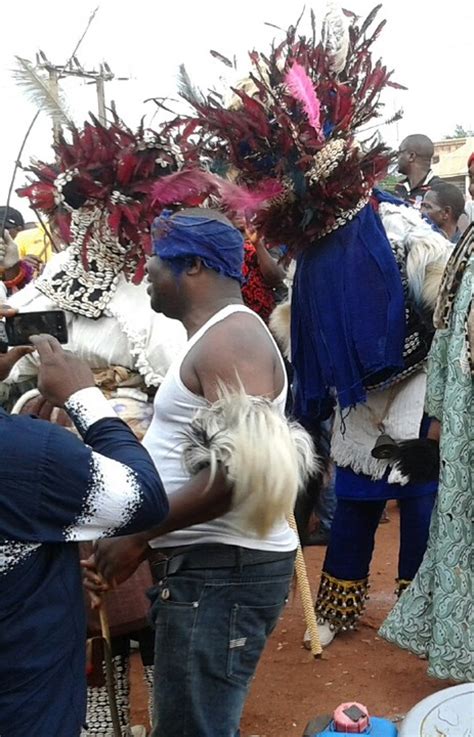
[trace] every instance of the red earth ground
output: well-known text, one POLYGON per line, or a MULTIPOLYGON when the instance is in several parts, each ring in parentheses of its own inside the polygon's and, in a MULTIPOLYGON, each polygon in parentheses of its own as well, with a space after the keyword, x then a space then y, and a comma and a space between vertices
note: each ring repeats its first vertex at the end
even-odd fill
MULTIPOLYGON (((427 662, 415 656, 390 645, 378 637, 377 629, 395 601, 394 591, 398 551, 398 510, 394 502, 388 508, 390 522, 379 526, 371 572, 371 589, 367 609, 357 632, 339 635, 325 652, 322 659, 315 660, 302 646, 302 637, 305 627, 300 599, 297 593, 289 602, 279 624, 267 645, 248 698, 241 726, 241 737, 301 737, 308 721, 319 714, 329 713, 341 702, 354 699, 366 704, 373 716, 383 716, 398 721, 418 702, 428 695, 452 684, 426 676, 427 662)), ((147 724, 145 690, 142 686, 137 657, 134 655, 132 695, 133 724, 147 724)), ((312 590, 316 593, 325 548, 311 547, 306 549, 305 556, 312 590)))

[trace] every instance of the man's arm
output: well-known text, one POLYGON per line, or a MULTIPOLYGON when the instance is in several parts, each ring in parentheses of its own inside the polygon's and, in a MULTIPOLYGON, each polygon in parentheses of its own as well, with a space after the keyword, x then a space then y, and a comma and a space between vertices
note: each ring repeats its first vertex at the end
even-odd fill
POLYGON ((85 585, 93 593, 105 590, 109 587, 103 585, 103 581, 94 574, 97 570, 104 580, 117 585, 129 578, 150 553, 149 541, 167 533, 207 521, 223 515, 230 509, 232 498, 232 487, 228 481, 223 470, 219 469, 211 484, 209 469, 204 469, 191 479, 169 498, 169 514, 162 523, 146 531, 118 539, 102 540, 96 545, 94 556, 82 563, 87 572, 85 578, 85 585))
MULTIPOLYGON (((52 542, 89 540, 108 535, 128 534, 162 522, 168 511, 168 503, 161 481, 150 456, 131 431, 115 414, 99 390, 93 387, 93 377, 87 365, 63 351, 55 339, 46 336, 33 339, 41 358, 39 384, 46 397, 52 404, 64 406, 87 444, 83 443, 63 428, 26 417, 7 417, 3 428, 5 449, 16 447, 16 440, 8 440, 9 435, 18 433, 20 448, 25 448, 25 468, 18 462, 15 468, 6 467, 3 471, 6 511, 2 523, 2 534, 6 538, 28 542, 52 542), (16 496, 11 492, 16 478, 19 484, 16 496), (29 463, 28 449, 34 461, 29 463)), ((21 460, 17 451, 14 456, 21 460)))

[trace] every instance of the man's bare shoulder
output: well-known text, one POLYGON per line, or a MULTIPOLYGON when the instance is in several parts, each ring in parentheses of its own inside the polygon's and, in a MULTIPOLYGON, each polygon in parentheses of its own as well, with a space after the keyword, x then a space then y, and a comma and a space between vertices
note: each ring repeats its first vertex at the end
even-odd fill
POLYGON ((201 351, 206 352, 216 349, 233 351, 256 351, 260 353, 271 355, 275 353, 275 348, 267 329, 256 315, 245 312, 236 312, 226 318, 210 328, 198 343, 201 351))
POLYGON ((216 400, 218 383, 221 381, 228 385, 235 385, 237 378, 249 394, 273 397, 278 396, 284 385, 284 371, 275 346, 266 328, 257 317, 249 313, 240 313, 233 314, 221 322, 210 328, 192 350, 182 368, 183 379, 188 387, 212 401, 216 400))

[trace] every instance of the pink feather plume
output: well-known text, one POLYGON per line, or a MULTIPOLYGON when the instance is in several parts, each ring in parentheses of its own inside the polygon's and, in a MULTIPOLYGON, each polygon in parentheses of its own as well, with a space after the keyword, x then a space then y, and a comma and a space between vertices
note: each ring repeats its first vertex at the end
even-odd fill
POLYGON ((322 134, 320 118, 320 102, 318 98, 311 79, 303 67, 295 62, 285 76, 285 83, 292 97, 301 103, 306 114, 309 122, 316 132, 319 138, 322 138, 322 134))
POLYGON ((235 184, 221 179, 220 178, 216 185, 221 200, 224 206, 233 213, 249 216, 257 212, 269 204, 270 200, 282 194, 284 189, 281 183, 276 180, 270 179, 261 183, 259 186, 251 190, 244 186, 235 184))
POLYGON ((184 204, 190 205, 197 204, 205 199, 214 188, 214 177, 209 173, 195 169, 188 169, 162 177, 153 185, 152 192, 152 197, 153 205, 165 206, 172 204, 184 204))
POLYGON ((225 208, 234 213, 247 216, 252 215, 266 206, 270 200, 283 193, 283 185, 276 180, 270 179, 251 190, 246 187, 229 182, 216 175, 195 169, 190 169, 162 177, 152 186, 152 203, 161 207, 172 204, 178 204, 191 206, 201 204, 208 195, 215 194, 225 208))

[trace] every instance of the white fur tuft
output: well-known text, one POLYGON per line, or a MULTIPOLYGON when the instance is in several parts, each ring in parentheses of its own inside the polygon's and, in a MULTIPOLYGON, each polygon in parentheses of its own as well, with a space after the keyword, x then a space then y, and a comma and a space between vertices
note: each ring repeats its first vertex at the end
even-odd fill
POLYGON ((403 248, 406 255, 407 274, 410 293, 418 307, 433 310, 443 271, 452 250, 452 244, 440 234, 435 232, 416 209, 410 207, 394 205, 390 203, 380 203, 379 212, 386 232, 390 242, 399 248, 403 248))
POLYGON ((289 301, 286 301, 276 306, 270 316, 269 327, 283 354, 288 360, 291 360, 291 305, 289 301))
POLYGON ((246 525, 264 538, 276 524, 293 511, 298 490, 304 487, 310 475, 317 473, 320 468, 311 437, 298 423, 287 421, 269 399, 246 395, 244 389, 219 386, 219 399, 207 408, 200 410, 193 420, 189 443, 185 448, 183 455, 185 466, 192 475, 204 466, 210 465, 213 472, 220 461, 227 469, 228 476, 234 486, 233 507, 237 507, 246 525))

